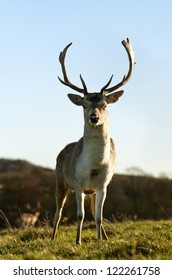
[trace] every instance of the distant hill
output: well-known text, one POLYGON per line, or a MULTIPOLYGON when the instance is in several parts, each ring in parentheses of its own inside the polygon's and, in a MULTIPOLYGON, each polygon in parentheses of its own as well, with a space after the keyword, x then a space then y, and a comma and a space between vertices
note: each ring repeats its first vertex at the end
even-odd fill
POLYGON ((4 158, 0 159, 0 175, 10 173, 20 173, 30 175, 37 173, 35 172, 40 172, 40 170, 43 172, 50 172, 53 170, 46 168, 42 168, 44 167, 37 166, 25 160, 15 159, 17 160, 6 159, 2 159, 4 158))
MULTIPOLYGON (((54 197, 55 187, 55 179, 54 170, 53 170, 35 165, 27 161, 18 159, 16 160, 4 159, 0 159, 0 208, 7 216, 15 226, 15 220, 19 217, 20 213, 26 212, 31 213, 35 213, 38 209, 38 204, 41 211, 40 219, 46 216, 48 212, 53 213, 55 210, 55 201, 54 197)), ((3 220, 0 218, 0 227, 3 220)), ((51 214, 51 221, 53 215, 51 214)))
MULTIPOLYGON (((0 159, 0 209, 5 213, 11 224, 15 226, 15 222, 19 215, 24 212, 35 213, 39 205, 40 214, 39 221, 42 222, 48 221, 52 224, 55 208, 55 175, 54 170, 35 165, 27 161, 18 159, 16 160, 4 159, 0 159)), ((172 195, 172 180, 163 178, 161 179, 145 176, 140 176, 114 175, 113 179, 108 187, 107 197, 105 202, 104 211, 104 217, 112 221, 130 219, 172 219, 172 205, 171 201, 172 195)), ((67 202, 63 212, 64 221, 72 222, 76 220, 76 206, 75 193, 69 194, 67 202)), ((89 206, 90 202, 88 197, 85 202, 86 210, 86 219, 89 220, 93 219, 89 206)), ((3 218, 0 218, 0 227, 4 226, 3 218)))

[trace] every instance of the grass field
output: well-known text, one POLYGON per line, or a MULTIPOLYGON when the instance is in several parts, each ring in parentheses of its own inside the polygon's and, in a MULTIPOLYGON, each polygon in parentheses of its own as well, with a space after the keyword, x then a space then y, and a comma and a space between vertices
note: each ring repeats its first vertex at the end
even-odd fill
POLYGON ((16 260, 43 259, 60 259, 58 260, 69 259, 73 260, 80 259, 138 259, 172 259, 172 221, 163 221, 131 222, 127 221, 122 223, 105 223, 105 228, 109 237, 108 241, 98 241, 96 238, 96 232, 93 224, 86 224, 83 229, 82 234, 82 246, 75 245, 76 226, 61 226, 59 230, 59 234, 56 240, 51 240, 52 228, 49 227, 21 229, 17 229, 11 232, 7 230, 0 230, 0 259, 16 260))

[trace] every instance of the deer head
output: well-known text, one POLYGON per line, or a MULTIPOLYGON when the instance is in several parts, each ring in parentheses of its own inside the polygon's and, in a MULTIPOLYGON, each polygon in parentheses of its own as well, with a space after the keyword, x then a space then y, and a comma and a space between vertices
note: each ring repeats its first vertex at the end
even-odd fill
POLYGON ((122 43, 127 53, 129 60, 129 70, 128 72, 119 83, 114 86, 110 87, 109 86, 112 80, 113 74, 109 80, 102 88, 99 92, 95 92, 89 93, 86 85, 84 80, 80 74, 80 79, 83 87, 81 88, 71 83, 68 78, 65 65, 65 57, 68 49, 73 43, 68 44, 60 54, 59 59, 62 69, 63 76, 64 80, 58 77, 61 83, 80 93, 84 94, 84 97, 74 94, 68 94, 69 99, 76 105, 84 107, 84 113, 85 119, 89 125, 98 126, 102 124, 104 119, 107 114, 107 110, 106 109, 108 104, 115 103, 122 95, 124 91, 123 90, 115 91, 127 83, 130 79, 135 62, 134 61, 134 52, 131 43, 127 37, 127 41, 123 40, 122 43))

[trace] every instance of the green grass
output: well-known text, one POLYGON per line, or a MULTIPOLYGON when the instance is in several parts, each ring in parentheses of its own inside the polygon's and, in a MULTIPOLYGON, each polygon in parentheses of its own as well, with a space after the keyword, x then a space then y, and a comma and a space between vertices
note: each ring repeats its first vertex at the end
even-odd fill
POLYGON ((51 240, 52 228, 48 227, 23 229, 17 229, 11 232, 7 230, 0 230, 0 259, 16 260, 29 259, 60 259, 58 260, 67 259, 75 260, 78 259, 145 259, 172 259, 172 221, 161 221, 155 222, 151 221, 143 222, 127 222, 129 221, 121 223, 105 223, 105 228, 109 237, 108 241, 97 241, 96 236, 95 227, 91 224, 86 224, 82 232, 82 245, 80 246, 75 244, 76 226, 61 226, 56 240, 51 240))

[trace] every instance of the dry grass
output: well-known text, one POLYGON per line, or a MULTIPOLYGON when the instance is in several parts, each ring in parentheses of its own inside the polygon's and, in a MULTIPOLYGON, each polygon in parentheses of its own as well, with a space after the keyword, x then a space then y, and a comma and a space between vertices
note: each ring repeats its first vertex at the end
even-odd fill
POLYGON ((107 233, 109 237, 108 241, 98 241, 96 238, 96 234, 93 225, 87 224, 84 228, 82 234, 82 246, 75 245, 76 226, 64 226, 60 227, 59 234, 56 240, 51 240, 52 228, 48 227, 37 228, 17 229, 12 232, 5 230, 0 230, 0 259, 18 260, 29 259, 61 259, 59 260, 68 259, 74 260, 79 259, 158 259, 172 259, 172 221, 160 221, 156 222, 152 221, 142 222, 127 222, 120 223, 106 223, 105 226, 107 233))

